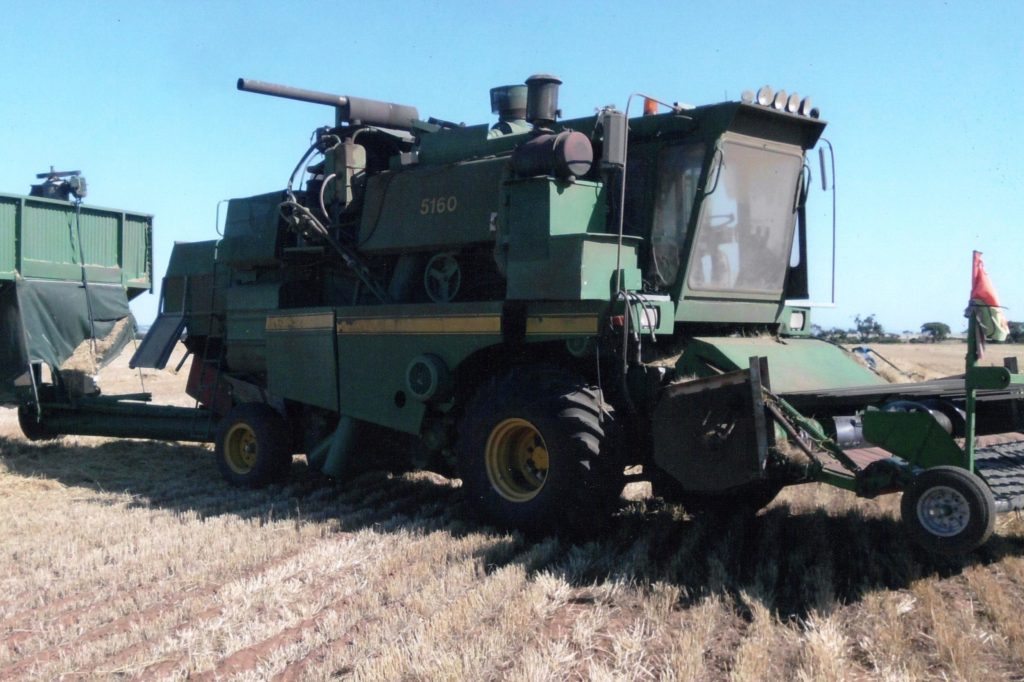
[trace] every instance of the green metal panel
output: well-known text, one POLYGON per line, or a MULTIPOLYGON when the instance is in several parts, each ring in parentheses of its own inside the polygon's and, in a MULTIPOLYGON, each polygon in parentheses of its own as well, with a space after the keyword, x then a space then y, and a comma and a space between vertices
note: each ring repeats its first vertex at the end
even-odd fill
MULTIPOLYGON (((511 250, 507 267, 507 297, 511 300, 582 300, 587 299, 610 300, 614 294, 616 265, 618 261, 617 237, 613 235, 595 234, 578 234, 550 237, 543 246, 532 250, 511 250)), ((623 288, 638 291, 641 287, 640 272, 636 266, 638 238, 624 238, 621 259, 623 274, 623 288)))
POLYGON ((138 216, 126 215, 122 235, 122 251, 124 260, 122 266, 125 283, 129 288, 152 290, 152 276, 151 269, 152 253, 151 249, 152 237, 152 224, 150 219, 138 216))
POLYGON ((766 301, 742 301, 710 298, 703 300, 695 300, 689 299, 680 301, 676 311, 676 320, 682 322, 704 322, 750 324, 773 324, 779 321, 780 307, 778 300, 766 301))
MULTIPOLYGON (((505 335, 521 336, 526 342, 545 342, 597 336, 608 303, 592 301, 572 303, 556 302, 533 303, 523 310, 523 317, 512 325, 522 327, 515 331, 503 328, 503 302, 345 307, 335 309, 337 342, 338 409, 342 414, 412 434, 419 434, 425 406, 407 394, 406 373, 410 363, 422 354, 436 355, 453 373, 473 352, 502 343, 505 335)), ((294 371, 309 375, 308 366, 329 366, 309 357, 296 358, 293 354, 294 371)), ((268 366, 280 360, 268 359, 268 366)))
POLYGON ((17 242, 18 234, 16 229, 17 225, 20 202, 17 198, 0 195, 0 279, 13 280, 15 275, 18 243, 17 242))
POLYGON ((506 159, 486 159, 444 168, 443 172, 436 168, 405 170, 399 173, 384 173, 373 176, 368 181, 360 230, 360 250, 368 253, 415 249, 447 249, 494 240, 494 215, 498 210, 498 188, 507 164, 506 159))
POLYGON ((970 468, 966 454, 961 450, 953 439, 929 413, 887 412, 872 410, 862 414, 864 436, 867 441, 892 453, 915 465, 927 468, 943 465, 950 465, 970 468))
POLYGON ((537 239, 537 231, 542 231, 544 236, 574 234, 583 232, 606 233, 606 206, 603 184, 585 181, 569 183, 545 177, 506 182, 502 219, 508 232, 511 250, 515 250, 521 241, 528 245, 531 239, 537 239))
POLYGON ((151 288, 152 257, 151 246, 151 216, 89 206, 78 207, 68 202, 15 195, 0 195, 0 278, 12 280, 14 271, 27 278, 66 281, 82 280, 83 263, 88 281, 96 283, 121 284, 129 288, 131 296, 151 288))
MULTIPOLYGON (((178 242, 174 244, 170 257, 166 275, 169 278, 173 277, 196 276, 213 273, 214 263, 217 256, 217 248, 220 242, 216 240, 208 240, 199 242, 178 242)), ((181 308, 173 308, 177 310, 181 308)))
POLYGON ((1012 376, 1009 370, 1004 367, 995 367, 973 366, 968 368, 966 376, 970 387, 976 389, 1004 389, 1011 385, 1012 380, 1012 376))
POLYGON ((338 361, 339 409, 343 414, 412 434, 418 434, 425 406, 406 394, 406 370, 410 362, 420 354, 429 353, 439 356, 452 370, 474 351, 501 342, 501 302, 436 305, 402 305, 336 308, 338 361))
POLYGON ((517 145, 528 139, 522 135, 511 135, 493 138, 488 137, 490 126, 483 124, 452 129, 443 129, 421 136, 419 154, 420 164, 439 165, 446 165, 470 158, 491 156, 509 152, 517 145))
POLYGON ((753 356, 767 357, 771 389, 778 394, 793 391, 885 384, 884 380, 860 364, 848 353, 836 346, 816 339, 786 339, 782 341, 767 336, 751 338, 713 337, 694 338, 688 344, 685 352, 677 364, 677 373, 681 376, 707 376, 713 372, 708 365, 721 371, 734 371, 749 365, 749 358, 753 356))
MULTIPOLYGON (((616 266, 620 264, 616 236, 604 233, 606 226, 606 205, 603 184, 583 181, 568 183, 545 177, 506 182, 499 218, 503 233, 502 241, 507 243, 507 297, 518 300, 572 300, 593 299, 608 300, 614 295, 616 266)), ((624 288, 636 290, 641 287, 637 258, 638 238, 625 237, 621 257, 624 288)))
POLYGON ((274 264, 277 258, 279 233, 279 206, 285 197, 283 192, 278 191, 246 198, 229 200, 225 224, 224 235, 219 252, 219 258, 235 267, 247 267, 274 264))
POLYGON ((228 288, 225 292, 227 311, 226 327, 227 355, 228 364, 233 372, 250 372, 261 373, 266 370, 266 321, 267 315, 280 309, 280 282, 271 282, 264 284, 249 284, 228 288))
POLYGON ((270 393, 276 396, 337 411, 338 407, 337 362, 335 342, 335 319, 333 309, 297 309, 268 316, 266 320, 266 345, 267 387, 270 393))
POLYGON ((223 333, 218 323, 211 331, 212 311, 223 312, 224 308, 223 290, 226 288, 229 270, 226 266, 216 267, 217 240, 176 244, 172 250, 167 271, 161 289, 161 302, 163 311, 170 313, 188 311, 186 322, 189 334, 193 336, 218 336, 223 333))

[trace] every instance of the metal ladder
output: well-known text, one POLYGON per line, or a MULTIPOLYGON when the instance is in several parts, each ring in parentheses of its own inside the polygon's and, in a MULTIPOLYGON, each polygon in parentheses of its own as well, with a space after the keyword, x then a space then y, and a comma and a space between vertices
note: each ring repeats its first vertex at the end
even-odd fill
POLYGON ((197 387, 197 394, 201 396, 210 388, 211 402, 202 432, 197 432, 197 419, 199 415, 200 400, 196 398, 195 411, 189 431, 192 436, 203 436, 205 440, 211 441, 215 425, 215 406, 220 386, 226 351, 225 337, 226 333, 226 321, 225 316, 214 311, 217 291, 228 287, 220 285, 218 279, 218 262, 214 259, 212 277, 212 283, 207 311, 207 333, 204 340, 202 354, 198 359, 200 363, 199 383, 197 387), (215 353, 211 351, 211 342, 216 322, 219 327, 219 342, 215 353), (215 371, 212 386, 207 380, 206 368, 212 365, 215 371))

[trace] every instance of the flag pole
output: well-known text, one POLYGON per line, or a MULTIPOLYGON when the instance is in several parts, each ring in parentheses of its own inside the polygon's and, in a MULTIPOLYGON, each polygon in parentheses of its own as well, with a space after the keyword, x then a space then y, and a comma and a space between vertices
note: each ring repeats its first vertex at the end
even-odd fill
MULTIPOLYGON (((976 389, 972 380, 973 370, 976 366, 978 361, 978 326, 976 305, 973 298, 970 298, 967 310, 968 314, 967 347, 965 375, 966 407, 964 443, 964 450, 966 457, 968 470, 974 472, 975 438, 976 420, 975 416, 976 404, 976 389)), ((976 265, 981 255, 979 251, 974 251, 972 257, 972 293, 975 285, 975 277, 976 265)))

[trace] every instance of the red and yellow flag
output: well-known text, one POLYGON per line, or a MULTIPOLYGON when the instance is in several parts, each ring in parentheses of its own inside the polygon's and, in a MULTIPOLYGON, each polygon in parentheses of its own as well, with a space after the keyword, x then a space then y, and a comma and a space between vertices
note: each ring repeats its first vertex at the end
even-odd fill
MULTIPOLYGON (((980 342, 985 339, 998 342, 1005 341, 1009 335, 1009 326, 998 300, 995 290, 984 268, 981 252, 973 251, 972 286, 970 298, 970 307, 977 323, 978 334, 980 342)), ((983 347, 979 346, 979 358, 983 347)))

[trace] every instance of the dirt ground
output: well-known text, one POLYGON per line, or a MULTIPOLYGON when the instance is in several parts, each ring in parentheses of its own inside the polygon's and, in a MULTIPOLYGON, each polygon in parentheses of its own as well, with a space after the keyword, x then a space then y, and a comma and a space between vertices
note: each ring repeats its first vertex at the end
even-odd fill
MULTIPOLYGON (((635 487, 607 528, 591 542, 533 541, 479 524, 465 507, 459 481, 427 473, 394 476, 375 472, 344 483, 327 480, 294 459, 289 483, 256 491, 232 489, 220 480, 208 446, 77 437, 36 444, 22 439, 13 410, 0 412, 0 679, 465 680, 862 680, 1024 680, 1024 519, 1001 517, 994 540, 965 559, 935 559, 908 545, 898 521, 898 496, 863 500, 817 484, 788 489, 752 522, 691 516, 635 487)), ((880 347, 879 351, 897 365, 938 376, 958 373, 962 344, 880 347)), ((190 404, 181 394, 184 376, 146 370, 142 381, 161 401, 190 404)), ((141 386, 124 357, 99 377, 105 393, 137 392, 141 386)), ((990 359, 1001 365, 1002 348, 991 348, 990 359)))

